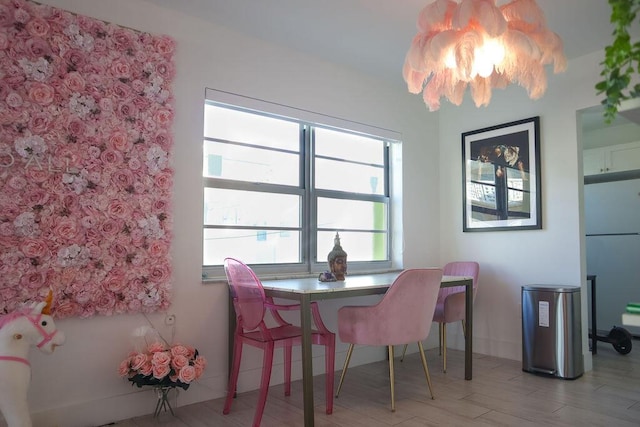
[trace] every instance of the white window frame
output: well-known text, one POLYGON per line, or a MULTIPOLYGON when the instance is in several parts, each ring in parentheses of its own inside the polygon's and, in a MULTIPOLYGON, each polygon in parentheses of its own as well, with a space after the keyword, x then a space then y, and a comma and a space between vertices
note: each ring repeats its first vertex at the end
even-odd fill
MULTIPOLYGON (((334 128, 341 131, 346 131, 382 139, 387 142, 387 162, 388 176, 386 181, 388 196, 364 195, 361 200, 388 200, 387 237, 389 260, 361 262, 348 261, 348 274, 354 274, 402 269, 402 190, 401 169, 402 153, 399 133, 390 130, 278 104, 217 90, 207 88, 205 94, 205 103, 209 103, 254 111, 268 115, 294 119, 312 127, 334 128)), ((359 200, 353 193, 343 194, 329 190, 312 190, 306 206, 303 207, 303 236, 301 244, 309 246, 310 250, 302 249, 302 264, 267 264, 251 265, 255 272, 262 277, 280 278, 317 275, 319 272, 327 270, 326 255, 321 253, 316 254, 317 259, 307 259, 307 255, 312 256, 316 249, 315 233, 304 233, 305 227, 317 228, 312 219, 315 208, 315 203, 318 197, 344 198, 350 200, 359 200)), ((255 190, 255 186, 250 183, 232 182, 221 179, 203 177, 203 190, 209 187, 245 190, 255 190)), ((202 266, 203 281, 217 280, 225 276, 222 266, 202 266)), ((309 171, 304 170, 306 176, 302 177, 304 187, 313 188, 309 171)), ((344 248, 348 253, 348 245, 343 241, 344 248)), ((332 249, 328 246, 327 253, 332 249)))

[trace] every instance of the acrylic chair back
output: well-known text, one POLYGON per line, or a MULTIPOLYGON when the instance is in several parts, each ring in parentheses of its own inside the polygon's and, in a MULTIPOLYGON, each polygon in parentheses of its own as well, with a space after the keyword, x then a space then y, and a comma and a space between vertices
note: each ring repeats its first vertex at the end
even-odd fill
POLYGON ((266 310, 265 306, 266 298, 262 284, 253 271, 240 261, 232 258, 226 258, 224 265, 236 311, 236 316, 239 322, 239 326, 246 330, 255 330, 263 321, 266 310))
MULTIPOLYGON (((237 323, 234 333, 233 356, 228 389, 222 414, 229 414, 235 395, 239 373, 243 344, 263 349, 263 364, 259 396, 252 425, 256 427, 260 425, 267 398, 273 362, 274 348, 282 348, 284 357, 284 396, 290 396, 291 389, 292 346, 300 346, 302 339, 302 328, 288 322, 280 315, 280 311, 300 310, 300 304, 276 304, 272 298, 266 296, 261 282, 249 266, 234 258, 225 258, 224 265, 235 310, 237 323), (268 327, 264 319, 268 310, 276 326, 268 327)), ((335 335, 327 329, 321 318, 317 302, 312 302, 311 313, 316 329, 311 330, 311 343, 325 346, 326 396, 326 413, 331 415, 333 408, 333 391, 335 352, 335 335)))

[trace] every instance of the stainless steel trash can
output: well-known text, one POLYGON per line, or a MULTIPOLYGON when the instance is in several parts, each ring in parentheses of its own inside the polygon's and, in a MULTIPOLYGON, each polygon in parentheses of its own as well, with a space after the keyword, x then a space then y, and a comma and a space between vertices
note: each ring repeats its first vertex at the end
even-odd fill
POLYGON ((580 287, 550 285, 530 285, 522 287, 521 297, 522 309, 522 331, 523 371, 569 379, 577 378, 584 373, 584 365, 581 338, 581 316, 580 287))

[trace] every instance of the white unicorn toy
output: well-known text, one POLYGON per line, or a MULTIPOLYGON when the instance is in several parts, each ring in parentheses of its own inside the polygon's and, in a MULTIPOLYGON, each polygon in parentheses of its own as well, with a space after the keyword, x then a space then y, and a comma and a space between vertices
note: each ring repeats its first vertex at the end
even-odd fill
POLYGON ((50 315, 52 293, 50 292, 46 301, 35 303, 30 307, 18 310, 0 317, 0 411, 3 415, 9 427, 31 427, 32 423, 28 407, 27 396, 31 374, 30 364, 27 358, 30 347, 33 345, 45 353, 50 354, 66 340, 63 333, 57 330, 53 319, 50 315))

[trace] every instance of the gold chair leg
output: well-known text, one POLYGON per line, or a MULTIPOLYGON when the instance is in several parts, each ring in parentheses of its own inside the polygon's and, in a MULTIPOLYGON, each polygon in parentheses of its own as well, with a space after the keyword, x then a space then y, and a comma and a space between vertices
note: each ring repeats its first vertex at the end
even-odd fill
POLYGON ((394 376, 394 354, 393 345, 388 345, 389 365, 389 375, 390 379, 391 399, 391 411, 395 413, 395 399, 394 376))
POLYGON ((428 368, 427 363, 426 357, 424 351, 423 346, 421 342, 418 342, 418 346, 419 348, 423 366, 427 382, 431 396, 432 400, 436 399, 435 398, 432 387, 432 385, 428 368))
POLYGON ((405 344, 403 350, 402 355, 400 359, 400 360, 402 363, 404 358, 408 345, 408 344, 405 344))
POLYGON ((446 373, 447 364, 446 361, 446 353, 447 349, 446 338, 446 324, 442 322, 442 345, 443 365, 443 372, 446 373))
POLYGON ((464 319, 462 320, 461 320, 463 332, 463 336, 465 337, 466 340, 466 323, 464 319))
POLYGON ((338 398, 348 366, 349 364, 352 353, 353 352, 354 344, 350 344, 347 353, 345 361, 342 372, 340 378, 339 384, 337 389, 335 397, 338 398))

